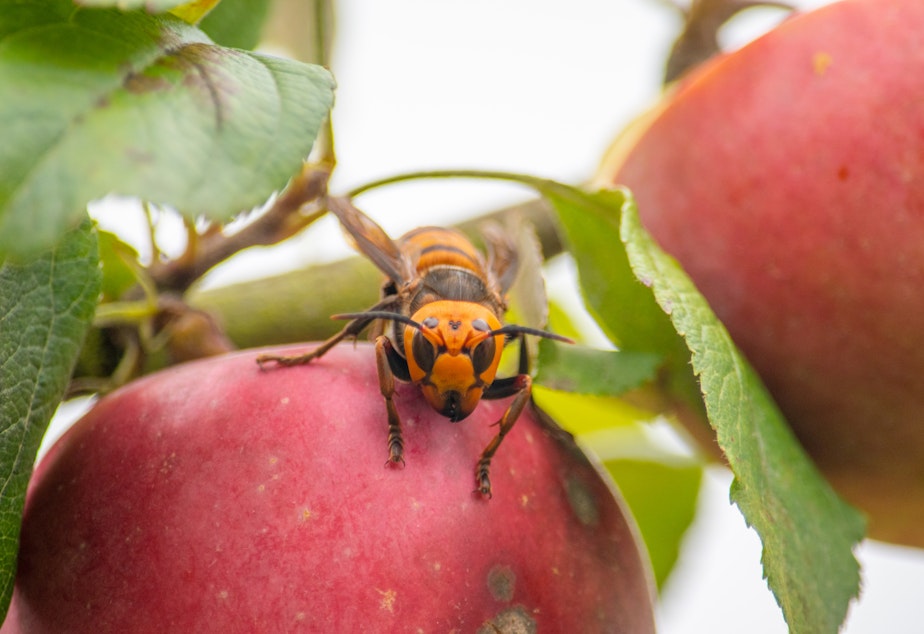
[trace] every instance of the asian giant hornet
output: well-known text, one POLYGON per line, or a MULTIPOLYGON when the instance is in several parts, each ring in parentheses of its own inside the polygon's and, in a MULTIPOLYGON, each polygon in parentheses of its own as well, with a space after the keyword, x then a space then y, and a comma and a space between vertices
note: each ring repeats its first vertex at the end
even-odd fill
POLYGON ((404 463, 401 421, 393 399, 396 379, 418 385, 431 407, 454 423, 462 420, 473 412, 481 399, 515 398, 497 423, 498 433, 482 452, 475 469, 476 491, 491 498, 490 462, 530 398, 531 390, 525 335, 531 335, 571 342, 565 337, 529 327, 501 324, 500 317, 506 310, 506 292, 512 284, 517 271, 517 253, 513 242, 497 228, 486 230, 487 258, 461 233, 451 229, 432 227, 415 229, 394 242, 383 229, 345 199, 328 198, 328 206, 363 253, 387 276, 381 290, 381 300, 365 312, 332 316, 350 321, 343 329, 309 353, 293 356, 260 355, 258 364, 273 362, 283 366, 305 364, 321 357, 341 340, 358 335, 375 321, 375 351, 381 393, 385 400, 388 422, 388 464, 404 463), (519 372, 514 377, 495 379, 504 345, 515 337, 520 341, 519 372), (389 321, 392 325, 391 335, 384 334, 389 321))

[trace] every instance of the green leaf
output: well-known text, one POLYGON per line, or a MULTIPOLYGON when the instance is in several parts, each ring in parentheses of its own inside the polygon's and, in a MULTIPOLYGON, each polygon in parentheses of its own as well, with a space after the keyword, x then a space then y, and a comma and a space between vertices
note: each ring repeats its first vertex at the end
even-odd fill
POLYGON ((735 477, 730 496, 762 539, 764 573, 792 632, 837 633, 851 600, 859 593, 859 566, 851 550, 864 537, 864 519, 835 494, 802 449, 755 372, 737 350, 728 333, 678 264, 661 251, 642 227, 632 200, 626 198, 621 211, 621 236, 635 275, 650 284, 655 298, 690 348, 692 368, 699 378, 708 416, 735 477))
POLYGON ((300 168, 333 101, 333 81, 327 70, 295 61, 215 46, 203 32, 170 15, 153 16, 140 12, 75 9, 69 0, 0 0, 0 157, 0 253, 27 254, 54 243, 66 228, 78 224, 88 201, 113 193, 125 194, 177 208, 191 218, 201 215, 220 221, 263 202, 300 168))
POLYGON ((659 461, 622 458, 605 460, 604 464, 617 484, 635 519, 647 547, 658 587, 661 588, 676 563, 684 535, 695 517, 702 476, 702 466, 694 463, 665 460, 659 461))
POLYGON ((637 351, 620 351, 602 350, 576 345, 558 344, 550 340, 545 339, 539 342, 540 360, 535 382, 552 389, 585 394, 617 396, 646 382, 653 380, 662 359, 656 354, 637 351))
POLYGON ((102 283, 101 292, 103 301, 113 301, 121 297, 123 293, 136 284, 138 280, 136 272, 141 266, 139 262, 136 268, 131 265, 132 262, 137 262, 138 254, 134 248, 120 239, 117 235, 103 230, 98 230, 99 256, 102 272, 102 283))
MULTIPOLYGON (((679 340, 668 318, 657 305, 649 289, 638 282, 619 240, 619 217, 618 210, 623 198, 621 192, 607 191, 588 193, 558 184, 546 184, 540 190, 557 212, 571 254, 577 266, 581 282, 581 290, 590 313, 615 345, 622 349, 678 355, 679 340)), ((687 357, 685 349, 678 356, 687 357)))
POLYGON ((580 288, 588 311, 614 345, 623 351, 632 351, 660 355, 664 370, 659 377, 666 400, 679 399, 697 411, 702 406, 698 385, 689 367, 689 351, 668 317, 658 305, 649 287, 636 276, 619 238, 620 209, 625 195, 618 191, 601 191, 591 193, 550 181, 537 181, 534 185, 553 206, 563 230, 565 241, 578 269, 580 288))
POLYGON ((250 50, 254 49, 260 42, 264 27, 269 15, 271 0, 222 0, 198 25, 211 39, 222 46, 250 50))
POLYGON ((8 261, 0 265, 0 483, 0 590, 0 603, 4 612, 11 598, 23 505, 28 482, 39 445, 48 423, 63 395, 95 307, 100 285, 96 239, 88 221, 78 229, 71 231, 53 251, 26 263, 13 264, 8 261))
POLYGON ((613 397, 581 394, 549 389, 539 385, 534 385, 533 394, 536 404, 556 421, 567 431, 575 435, 583 435, 636 425, 641 421, 649 421, 654 418, 654 414, 631 405, 620 399, 613 397))

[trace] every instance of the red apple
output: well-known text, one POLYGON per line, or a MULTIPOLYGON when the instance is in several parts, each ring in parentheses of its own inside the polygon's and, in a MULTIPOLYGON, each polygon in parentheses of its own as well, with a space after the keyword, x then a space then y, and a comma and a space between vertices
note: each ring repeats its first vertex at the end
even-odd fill
POLYGON ((742 49, 709 62, 686 76, 642 126, 624 137, 603 163, 597 184, 624 184, 634 192, 644 226, 681 262, 763 378, 807 450, 840 492, 870 515, 872 536, 924 546, 924 80, 924 3, 919 0, 856 0, 837 3, 790 19, 742 49))
POLYGON ((434 412, 411 385, 400 386, 395 401, 405 423, 405 468, 387 465, 386 420, 371 346, 340 346, 309 366, 260 370, 251 351, 181 365, 142 379, 106 397, 56 443, 37 468, 27 498, 18 573, 11 612, 1 632, 399 632, 589 632, 654 632, 651 578, 632 523, 610 486, 573 443, 543 426, 532 411, 526 411, 501 446, 492 465, 493 499, 474 493, 474 466, 509 401, 485 402, 465 422, 454 424, 434 412))

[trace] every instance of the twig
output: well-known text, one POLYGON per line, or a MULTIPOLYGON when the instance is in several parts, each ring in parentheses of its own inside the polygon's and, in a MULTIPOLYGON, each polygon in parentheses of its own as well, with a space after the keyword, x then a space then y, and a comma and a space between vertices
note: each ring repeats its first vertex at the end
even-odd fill
POLYGON ((213 267, 239 251, 252 246, 275 244, 293 235, 310 224, 324 212, 320 209, 307 214, 301 212, 305 205, 323 198, 326 193, 330 172, 328 168, 305 164, 302 170, 290 183, 269 208, 252 222, 235 233, 227 234, 221 231, 207 230, 196 238, 197 245, 190 256, 170 261, 159 261, 152 263, 149 274, 159 290, 182 294, 198 279, 213 267))
POLYGON ((774 0, 693 0, 688 10, 684 9, 675 2, 669 2, 684 14, 685 20, 684 29, 675 42, 668 59, 663 83, 667 84, 675 80, 688 70, 720 52, 718 33, 722 26, 740 12, 747 9, 760 6, 774 7, 790 11, 795 9, 790 3, 774 0))

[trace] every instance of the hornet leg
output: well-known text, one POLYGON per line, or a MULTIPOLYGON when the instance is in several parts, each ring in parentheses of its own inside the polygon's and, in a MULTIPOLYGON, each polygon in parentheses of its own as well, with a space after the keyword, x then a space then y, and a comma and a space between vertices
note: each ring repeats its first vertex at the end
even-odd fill
POLYGON ((395 388, 395 373, 401 378, 409 377, 406 362, 395 350, 387 336, 381 335, 375 340, 376 360, 380 389, 386 405, 388 424, 388 436, 387 441, 389 456, 386 465, 390 464, 405 463, 403 456, 404 445, 400 418, 393 400, 395 388))
POLYGON ((368 325, 371 320, 363 320, 357 319, 350 322, 340 331, 325 341, 321 345, 306 354, 286 356, 282 355, 262 354, 257 357, 257 362, 262 369, 266 363, 273 362, 281 366, 292 366, 306 364, 322 356, 342 340, 348 337, 355 337, 368 325))
MULTIPOLYGON (((287 356, 283 355, 262 354, 257 357, 257 363, 262 369, 266 363, 274 362, 278 365, 287 367, 306 364, 321 357, 342 340, 351 337, 356 338, 375 318, 358 318, 349 322, 345 327, 325 341, 319 346, 310 352, 298 355, 287 356)), ((389 309, 394 305, 394 297, 388 297, 372 307, 370 311, 389 309)))
POLYGON ((488 399, 504 398, 515 394, 514 400, 499 421, 495 424, 499 426, 498 433, 483 451, 475 469, 476 491, 489 498, 492 497, 489 474, 491 461, 506 434, 510 431, 526 405, 530 400, 532 380, 528 374, 521 374, 514 377, 498 380, 485 391, 483 398, 488 399))

